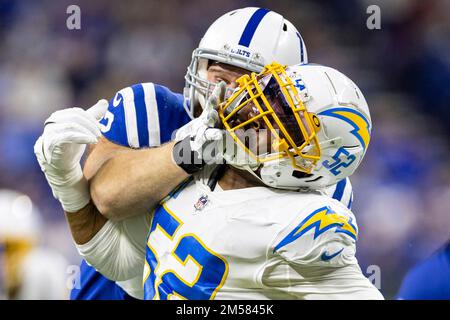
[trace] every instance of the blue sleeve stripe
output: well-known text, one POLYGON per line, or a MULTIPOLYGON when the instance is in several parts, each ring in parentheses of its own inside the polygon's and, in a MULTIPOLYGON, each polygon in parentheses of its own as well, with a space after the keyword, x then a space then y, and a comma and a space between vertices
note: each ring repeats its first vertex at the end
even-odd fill
POLYGON ((123 97, 123 104, 125 119, 125 125, 127 137, 128 145, 133 148, 139 148, 139 143, 137 123, 136 111, 134 99, 134 93, 132 88, 128 87, 120 91, 123 97))
POLYGON ((337 200, 340 201, 342 199, 345 188, 347 181, 345 178, 337 183, 336 188, 333 194, 332 198, 337 200))
POLYGON ((300 34, 297 32, 296 34, 299 39, 300 45, 300 59, 301 63, 302 63, 306 62, 304 60, 304 43, 302 38, 300 34))
POLYGON ((350 198, 348 203, 347 208, 351 210, 352 206, 353 198, 353 190, 350 195, 350 198))
POLYGON ((136 114, 136 119, 138 135, 139 143, 140 146, 147 146, 148 144, 149 138, 148 125, 146 108, 145 104, 146 104, 143 98, 144 94, 143 86, 140 84, 132 86, 135 99, 134 99, 136 114))
POLYGON ((159 104, 156 98, 155 88, 154 84, 150 83, 142 83, 144 93, 147 118, 148 138, 148 145, 152 147, 161 146, 160 118, 158 107, 159 104))
POLYGON ((244 47, 249 47, 249 46, 257 28, 260 23, 264 17, 270 10, 262 8, 258 8, 253 14, 249 20, 243 32, 239 41, 239 45, 246 46, 244 47))

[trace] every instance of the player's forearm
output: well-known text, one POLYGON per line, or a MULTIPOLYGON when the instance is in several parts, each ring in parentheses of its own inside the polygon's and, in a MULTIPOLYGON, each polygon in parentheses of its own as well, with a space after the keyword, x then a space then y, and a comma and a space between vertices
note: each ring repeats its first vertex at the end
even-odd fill
POLYGON ((67 214, 70 227, 74 235, 77 250, 84 259, 97 270, 109 279, 117 281, 123 281, 135 278, 143 273, 146 242, 146 237, 149 227, 150 215, 142 215, 127 219, 119 222, 115 222, 107 220, 95 210, 94 206, 89 207, 81 212, 67 214))
POLYGON ((89 242, 107 222, 107 219, 99 213, 94 204, 91 202, 83 208, 77 212, 65 212, 66 218, 67 219, 72 236, 76 244, 80 245, 89 242))
POLYGON ((127 152, 118 153, 104 163, 91 180, 91 196, 100 213, 109 219, 114 220, 121 220, 133 216, 146 213, 150 210, 176 186, 189 176, 188 174, 175 164, 172 159, 172 151, 174 143, 169 143, 161 147, 141 150, 131 150, 127 152))

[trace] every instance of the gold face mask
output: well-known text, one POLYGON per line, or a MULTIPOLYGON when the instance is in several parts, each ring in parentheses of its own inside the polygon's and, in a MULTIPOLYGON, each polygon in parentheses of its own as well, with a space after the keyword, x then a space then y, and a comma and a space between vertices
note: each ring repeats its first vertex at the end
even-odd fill
POLYGON ((274 62, 266 66, 262 72, 258 74, 244 75, 237 80, 238 87, 230 98, 219 106, 219 115, 224 127, 238 145, 242 147, 247 154, 259 163, 262 163, 278 159, 289 158, 296 169, 306 173, 310 173, 319 159, 321 151, 316 134, 320 129, 320 121, 315 114, 308 112, 300 97, 297 88, 285 71, 286 67, 274 62), (250 129, 257 132, 256 136, 257 144, 248 144, 248 135, 244 134, 250 129))

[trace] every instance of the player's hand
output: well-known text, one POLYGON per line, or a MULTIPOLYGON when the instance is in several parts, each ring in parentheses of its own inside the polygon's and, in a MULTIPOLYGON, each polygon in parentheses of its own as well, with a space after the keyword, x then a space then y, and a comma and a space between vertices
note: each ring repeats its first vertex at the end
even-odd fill
POLYGON ((192 137, 195 145, 196 146, 202 145, 202 141, 215 140, 222 135, 222 131, 217 128, 219 124, 219 116, 217 110, 220 103, 223 99, 226 88, 226 84, 223 82, 218 83, 209 97, 205 107, 199 117, 192 120, 181 128, 177 130, 175 140, 178 141, 182 140, 188 136, 192 137))
POLYGON ((179 129, 176 134, 175 139, 177 142, 177 148, 174 148, 174 161, 189 173, 192 173, 199 170, 206 163, 216 163, 221 159, 218 147, 222 141, 224 134, 223 130, 219 129, 220 123, 217 109, 220 103, 223 101, 226 89, 226 83, 222 81, 218 83, 209 98, 203 111, 200 116, 179 129), (183 162, 179 158, 179 148, 183 148, 185 158, 183 162), (194 164, 185 162, 190 159, 197 162, 193 168, 189 167, 194 164), (193 156, 186 158, 186 154, 190 152, 193 156))
POLYGON ((96 143, 98 139, 101 135, 100 126, 98 122, 104 115, 108 107, 108 101, 101 99, 87 111, 80 108, 71 108, 60 110, 55 112, 45 121, 45 125, 43 133, 38 139, 34 147, 34 152, 42 170, 45 174, 55 197, 59 199, 66 212, 75 212, 82 208, 90 201, 89 190, 81 169, 80 161, 87 144, 96 143))

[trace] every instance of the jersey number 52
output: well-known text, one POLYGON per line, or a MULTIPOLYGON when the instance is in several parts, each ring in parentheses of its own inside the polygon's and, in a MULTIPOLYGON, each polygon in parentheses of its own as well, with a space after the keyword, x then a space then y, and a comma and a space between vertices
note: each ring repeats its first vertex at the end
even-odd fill
POLYGON ((183 234, 175 241, 178 231, 182 223, 164 204, 156 210, 148 238, 146 254, 146 265, 144 277, 144 290, 146 299, 169 299, 173 296, 183 299, 203 300, 214 299, 217 292, 222 286, 228 274, 228 265, 226 261, 206 246, 196 235, 191 233, 183 234), (171 263, 165 263, 163 268, 161 262, 162 257, 158 257, 158 244, 151 241, 159 237, 163 237, 167 240, 174 241, 175 244, 170 253, 170 257, 164 257, 165 260, 170 259, 171 263), (192 262, 195 267, 195 271, 191 271, 190 280, 185 279, 173 269, 179 270, 187 267, 188 261, 192 270, 192 262))

